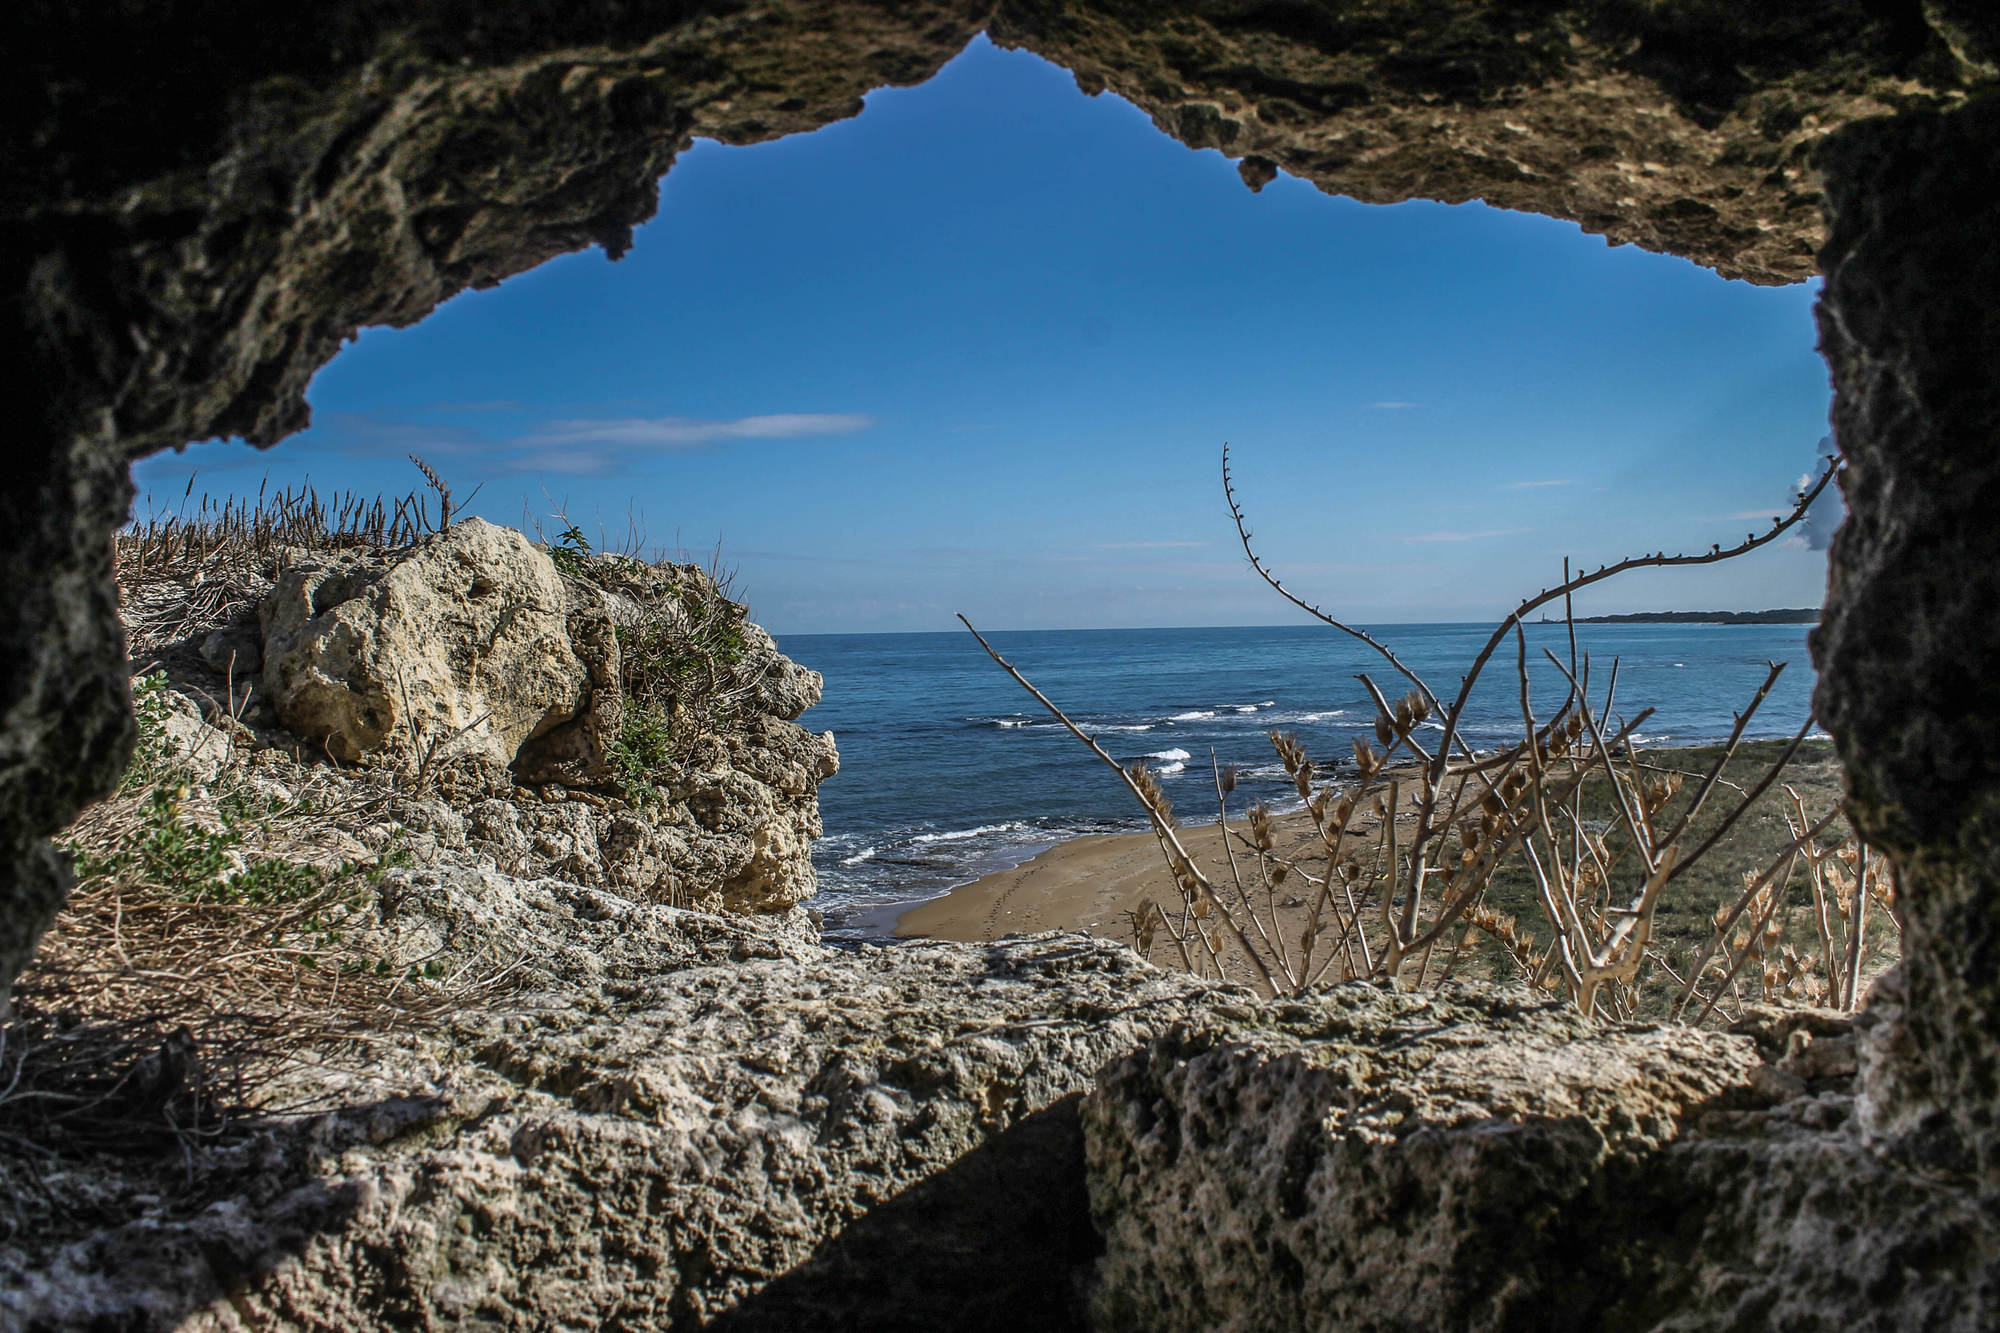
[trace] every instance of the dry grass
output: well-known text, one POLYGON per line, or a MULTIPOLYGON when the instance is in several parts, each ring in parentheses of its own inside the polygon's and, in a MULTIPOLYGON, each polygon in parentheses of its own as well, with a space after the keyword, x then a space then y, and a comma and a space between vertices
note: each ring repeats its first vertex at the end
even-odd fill
MULTIPOLYGON (((268 495, 262 488, 255 501, 192 496, 193 476, 179 508, 169 513, 147 495, 144 515, 116 538, 117 573, 131 653, 137 660, 201 629, 224 624, 253 607, 269 586, 266 571, 281 546, 320 551, 360 548, 400 548, 435 529, 427 495, 419 491, 400 498, 364 497, 354 492, 336 492, 324 498, 309 484, 268 495)), ((449 490, 440 490, 444 512, 449 515, 449 490)))
POLYGON ((1214 825, 1223 860, 1193 855, 1168 799, 1142 762, 1123 768, 984 640, 986 651, 1112 769, 1146 810, 1176 887, 1178 901, 1147 902, 1130 921, 1135 946, 1148 954, 1163 941, 1187 970, 1225 978, 1239 970, 1268 995, 1298 995, 1316 986, 1363 976, 1421 988, 1473 969, 1502 973, 1608 1020, 1670 1015, 1698 1023, 1756 1000, 1791 999, 1852 1009, 1866 979, 1895 949, 1893 871, 1842 827, 1837 791, 1779 783, 1811 725, 1782 747, 1745 747, 1743 737, 1784 667, 1775 663, 1726 743, 1706 753, 1644 756, 1634 736, 1654 710, 1623 711, 1615 662, 1597 683, 1571 632, 1568 660, 1546 654, 1567 685, 1551 713, 1536 713, 1522 625, 1531 612, 1581 589, 1635 568, 1717 564, 1770 544, 1796 523, 1834 474, 1831 466, 1788 517, 1736 547, 1689 556, 1651 554, 1573 577, 1523 602, 1491 635, 1448 704, 1384 645, 1287 592, 1258 559, 1230 482, 1225 449, 1224 488, 1250 563, 1287 600, 1372 647, 1411 688, 1396 701, 1362 674, 1377 709, 1375 744, 1360 740, 1341 768, 1309 755, 1295 734, 1269 736, 1302 804, 1306 835, 1281 846, 1280 823, 1264 805, 1232 814, 1233 770, 1214 767, 1214 825), (1473 753, 1457 731, 1476 681, 1511 638, 1520 698, 1521 740, 1497 753, 1473 753), (1422 728, 1435 718, 1442 729, 1427 749, 1422 728))
MULTIPOLYGON (((106 1154, 182 1158, 264 1121, 321 1109, 294 1075, 342 1052, 436 1024, 465 999, 468 989, 367 954, 363 939, 376 882, 397 856, 372 854, 353 836, 389 794, 366 776, 352 780, 327 767, 284 766, 285 783, 259 782, 239 757, 203 779, 166 734, 163 679, 152 676, 138 685, 140 745, 119 793, 85 813, 64 837, 82 878, 14 989, 15 1014, 0 1032, 0 1140, 11 1176, 32 1184, 49 1165, 106 1154)), ((34 1195, 12 1190, 0 1231, 28 1224, 34 1195)))

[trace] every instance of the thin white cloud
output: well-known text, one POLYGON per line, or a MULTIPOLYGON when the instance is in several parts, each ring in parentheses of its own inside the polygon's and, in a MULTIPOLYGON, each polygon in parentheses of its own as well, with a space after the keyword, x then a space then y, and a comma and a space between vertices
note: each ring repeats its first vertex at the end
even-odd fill
POLYGON ((1092 549, 1105 550, 1128 549, 1185 548, 1207 547, 1215 543, 1208 541, 1150 541, 1144 542, 1110 543, 1094 545, 1092 549))
POLYGON ((1422 405, 1414 402, 1396 401, 1380 401, 1369 404, 1372 409, 1405 409, 1418 407, 1422 405))
POLYGON ((783 439, 852 433, 874 426, 874 418, 861 414, 788 413, 746 417, 729 421, 676 417, 561 420, 548 422, 541 430, 518 439, 521 444, 587 444, 683 448, 731 440, 754 439, 783 439))
POLYGON ((1514 534, 1531 530, 1518 528, 1516 529, 1494 530, 1473 532, 1457 531, 1444 531, 1405 536, 1397 539, 1409 544, 1424 543, 1463 542, 1514 534))
POLYGON ((1568 479, 1551 479, 1549 480, 1527 480, 1510 482, 1502 484, 1504 489, 1524 489, 1560 486, 1571 484, 1568 479))

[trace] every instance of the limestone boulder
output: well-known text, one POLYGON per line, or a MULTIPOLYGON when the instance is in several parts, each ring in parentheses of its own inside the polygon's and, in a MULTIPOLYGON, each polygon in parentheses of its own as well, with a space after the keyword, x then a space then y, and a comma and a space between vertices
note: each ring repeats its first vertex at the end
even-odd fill
POLYGON ((1885 1151, 1857 1113, 1852 1077, 1875 1015, 1757 1012, 1730 1034, 1642 1024, 1600 1024, 1525 994, 1469 985, 1415 996, 1353 982, 1300 1003, 1221 1004, 1105 1067, 1083 1109, 1092 1214, 1107 1246, 1096 1273, 1092 1326, 1101 1333, 1303 1333, 1307 1330, 1645 1330, 1712 1333, 1753 1328, 1991 1329, 2000 1307, 2000 1227, 1965 1177, 1885 1151))
POLYGON ((1475 1329, 1552 1326, 1537 1312, 1570 1294, 1558 1279, 1566 1222, 1592 1199, 1610 1158, 1650 1154, 1677 1136, 1684 1119, 1751 1083, 1760 1061, 1751 1039, 1668 1029, 1603 1028, 1559 1007, 1500 992, 1468 990, 1453 998, 1396 994, 1362 983, 1302 1003, 1228 1009, 1205 1024, 1179 1028, 1105 1070, 1084 1109, 1094 1210, 1107 1237, 1096 1315, 1105 1330, 1266 1332, 1328 1328, 1475 1329))
POLYGON ((275 591, 262 608, 264 687, 285 727, 346 763, 377 755, 411 767, 440 747, 501 766, 512 764, 522 746, 586 714, 599 681, 571 643, 571 599, 552 561, 517 532, 471 517, 394 555, 371 550, 327 556, 280 555, 275 591))

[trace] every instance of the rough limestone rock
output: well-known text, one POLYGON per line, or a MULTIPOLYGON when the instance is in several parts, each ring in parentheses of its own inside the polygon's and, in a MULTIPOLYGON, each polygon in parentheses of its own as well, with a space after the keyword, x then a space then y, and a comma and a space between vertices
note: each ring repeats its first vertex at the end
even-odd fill
POLYGON ((1479 986, 1414 997, 1361 983, 1298 1004, 1220 1005, 1106 1068, 1083 1106, 1093 1213, 1107 1241, 1093 1302, 1097 1329, 1266 1333, 1337 1328, 1498 1330, 1826 1328, 1987 1330, 2000 1316, 2000 1226, 1967 1181, 1883 1151, 1857 1111, 1852 1079, 1879 1018, 1763 1010, 1740 1036, 1590 1023, 1559 1006, 1479 986))
POLYGON ((518 532, 473 517, 419 540, 411 550, 393 557, 374 551, 280 558, 274 594, 261 610, 265 688, 286 728, 345 763, 380 754, 414 767, 439 746, 509 766, 523 743, 576 717, 589 703, 592 676, 571 646, 564 584, 548 557, 518 532))
POLYGON ((1836 740, 1850 783, 1849 812, 1872 843, 1893 855, 1905 924, 1907 1068, 1895 1076, 1897 1094, 1910 1100, 1902 1123, 1925 1138, 1931 1155, 1961 1152, 1991 1187, 2000 1186, 2000 697, 2000 525, 2000 374, 2000 187, 2000 100, 1990 97, 1954 115, 1914 115, 1853 127, 1821 154, 1829 172, 1826 286, 1818 313, 1821 342, 1838 386, 1832 424, 1849 465, 1841 479, 1850 515, 1833 540, 1826 611, 1811 640, 1819 675, 1815 709, 1836 740))
MULTIPOLYGON (((15 443, 0 491, 0 985, 16 972, 66 891, 67 873, 45 839, 115 783, 133 738, 109 543, 132 498, 129 460, 190 440, 233 435, 269 445, 306 424, 306 383, 360 326, 417 321, 447 297, 592 243, 618 254, 654 205, 657 179, 693 135, 752 143, 854 115, 870 87, 923 80, 985 25, 1133 98, 1185 142, 1234 154, 1253 187, 1281 168, 1365 198, 1480 198, 1560 216, 1756 280, 1797 278, 1824 227, 1822 314, 1852 519, 1836 541, 1827 614, 1815 643, 1823 717, 1855 779, 1855 818, 1896 859, 1909 922, 1902 1011, 1863 1068, 1862 1132, 1817 1096, 1745 1115, 1740 1134, 1678 1139, 1622 1192, 1688 1227, 1650 1240, 1675 1320, 1743 1302, 1723 1327, 1949 1327, 1986 1290, 1981 1193, 1999 1180, 2000 950, 1995 950, 2000 653, 1994 652, 1996 351, 1994 72, 2000 17, 1986 0, 1504 3, 1500 0, 1222 5, 772 3, 744 5, 301 5, 219 25, 205 8, 137 3, 26 7, 12 34, 18 72, 0 167, 0 360, 16 371, 15 443), (1817 175, 1828 189, 1825 215, 1809 206, 1817 175)), ((476 1120, 422 1123, 428 1103, 385 1089, 380 1106, 323 1122, 328 1178, 361 1182, 337 1197, 284 1172, 203 1219, 136 1222, 108 1249, 68 1251, 78 1285, 9 1286, 0 1298, 77 1323, 106 1283, 123 1284, 99 1326, 173 1322, 177 1274, 198 1271, 217 1291, 383 1278, 361 1328, 399 1322, 441 1272, 479 1296, 428 1322, 533 1321, 506 1277, 605 1243, 573 1232, 496 1270, 477 1241, 513 1214, 448 1213, 458 1176, 339 1175, 346 1152, 402 1154, 422 1135, 471 1134, 476 1120), (337 1226, 384 1197, 439 1234, 437 1266, 417 1272, 338 1249, 337 1226), (270 1266, 315 1244, 335 1265, 270 1266)), ((634 1278, 699 1291, 707 1259, 634 1278)), ((606 1215, 648 1217, 651 1195, 617 1196, 606 1215)), ((522 1162, 511 1155, 465 1158, 502 1180, 522 1162)))
POLYGON ((414 768, 435 751, 477 756, 501 768, 511 764, 523 744, 579 716, 589 704, 593 677, 570 643, 567 600, 557 568, 518 531, 468 517, 395 555, 363 549, 332 556, 280 556, 273 595, 259 612, 264 628, 264 688, 286 728, 345 764, 380 756, 414 768))
POLYGON ((928 1209, 923 1230, 903 1228, 895 1254, 950 1303, 992 1301, 1036 1329, 1074 1327, 1074 1297, 1091 1259, 1073 1104, 1099 1066, 1204 1005, 1216 987, 1155 968, 1110 942, 1060 935, 840 953, 812 944, 792 926, 682 912, 556 881, 521 882, 492 874, 397 872, 384 884, 370 940, 402 964, 426 960, 480 977, 513 966, 487 1006, 437 1033, 408 1035, 358 1061, 351 1050, 302 1075, 299 1091, 338 1108, 195 1153, 198 1188, 162 1196, 102 1165, 72 1167, 50 1177, 62 1200, 132 1220, 92 1233, 0 1246, 0 1325, 41 1330, 378 1330, 385 1327, 694 1328, 735 1307, 732 1329, 901 1328, 868 1315, 869 1294, 910 1279, 839 1247, 838 1233, 880 1209, 878 1233, 913 1203, 928 1209), (823 1309, 780 1290, 760 1307, 759 1292, 782 1274, 815 1265, 873 1273, 823 1309), (977 1194, 1009 1185, 1041 1235, 995 1217, 977 1194), (984 1146, 1007 1170, 971 1168, 973 1192, 955 1183, 956 1162, 984 1146), (1074 1220, 1047 1213, 1050 1198, 1073 1204, 1074 1220), (1000 1266, 1008 1238, 1020 1249, 1012 1272, 1000 1266))
POLYGON ((1843 123, 1920 108, 1950 108, 1996 77, 1992 18, 1973 0, 1888 11, 1839 1, 1749 0, 1737 4, 1423 3, 1216 5, 1193 0, 1133 7, 1106 0, 1016 0, 999 8, 990 31, 1000 44, 1024 47, 1072 71, 1085 92, 1113 91, 1146 111, 1163 133, 1236 160, 1245 185, 1259 191, 1282 170, 1331 193, 1379 204, 1419 197, 1455 203, 1469 200, 1571 220, 1611 241, 1689 257, 1729 277, 1773 285, 1811 277, 1823 235, 1814 148, 1843 123))
POLYGON ((1539 1325, 1532 1312, 1552 1299, 1549 1272, 1567 1259, 1561 1225, 1615 1157, 1650 1153, 1677 1136, 1682 1119, 1751 1082, 1760 1062, 1751 1042, 1672 1029, 1603 1030, 1561 1007, 1476 988, 1439 998, 1399 995, 1363 983, 1302 1004, 1228 1009, 1205 1025, 1175 1030, 1107 1069, 1085 1107, 1093 1208, 1108 1239, 1095 1306, 1103 1329, 1253 1333, 1344 1327, 1477 1330, 1539 1325))

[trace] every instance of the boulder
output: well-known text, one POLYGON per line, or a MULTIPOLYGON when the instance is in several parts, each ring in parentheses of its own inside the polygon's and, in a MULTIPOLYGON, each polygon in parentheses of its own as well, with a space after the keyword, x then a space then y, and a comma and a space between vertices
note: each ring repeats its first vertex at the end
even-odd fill
POLYGON ((207 723, 198 704, 176 691, 167 689, 159 692, 159 707, 156 718, 160 731, 160 753, 176 767, 182 769, 199 781, 207 781, 235 762, 237 755, 230 733, 207 723))
POLYGON ((451 753, 509 766, 523 745, 583 716, 604 673, 581 659, 570 637, 571 598, 551 560, 519 533, 472 517, 395 554, 369 549, 331 555, 280 554, 275 591, 261 610, 265 688, 284 726, 345 763, 382 755, 408 768, 451 753))
POLYGON ((1857 1032, 1880 1024, 1818 1012, 1755 1011, 1730 1035, 1664 1025, 1592 1023, 1561 1005, 1477 985, 1414 996, 1352 982, 1299 1003, 1219 1004, 1106 1067, 1082 1106, 1092 1211, 1105 1242, 1093 1299, 1094 1328, 1106 1333, 1303 1333, 1307 1330, 1737 1330, 1754 1328, 1991 1329, 2000 1307, 2000 1226, 1965 1178, 1882 1152, 1856 1113, 1857 1032))

